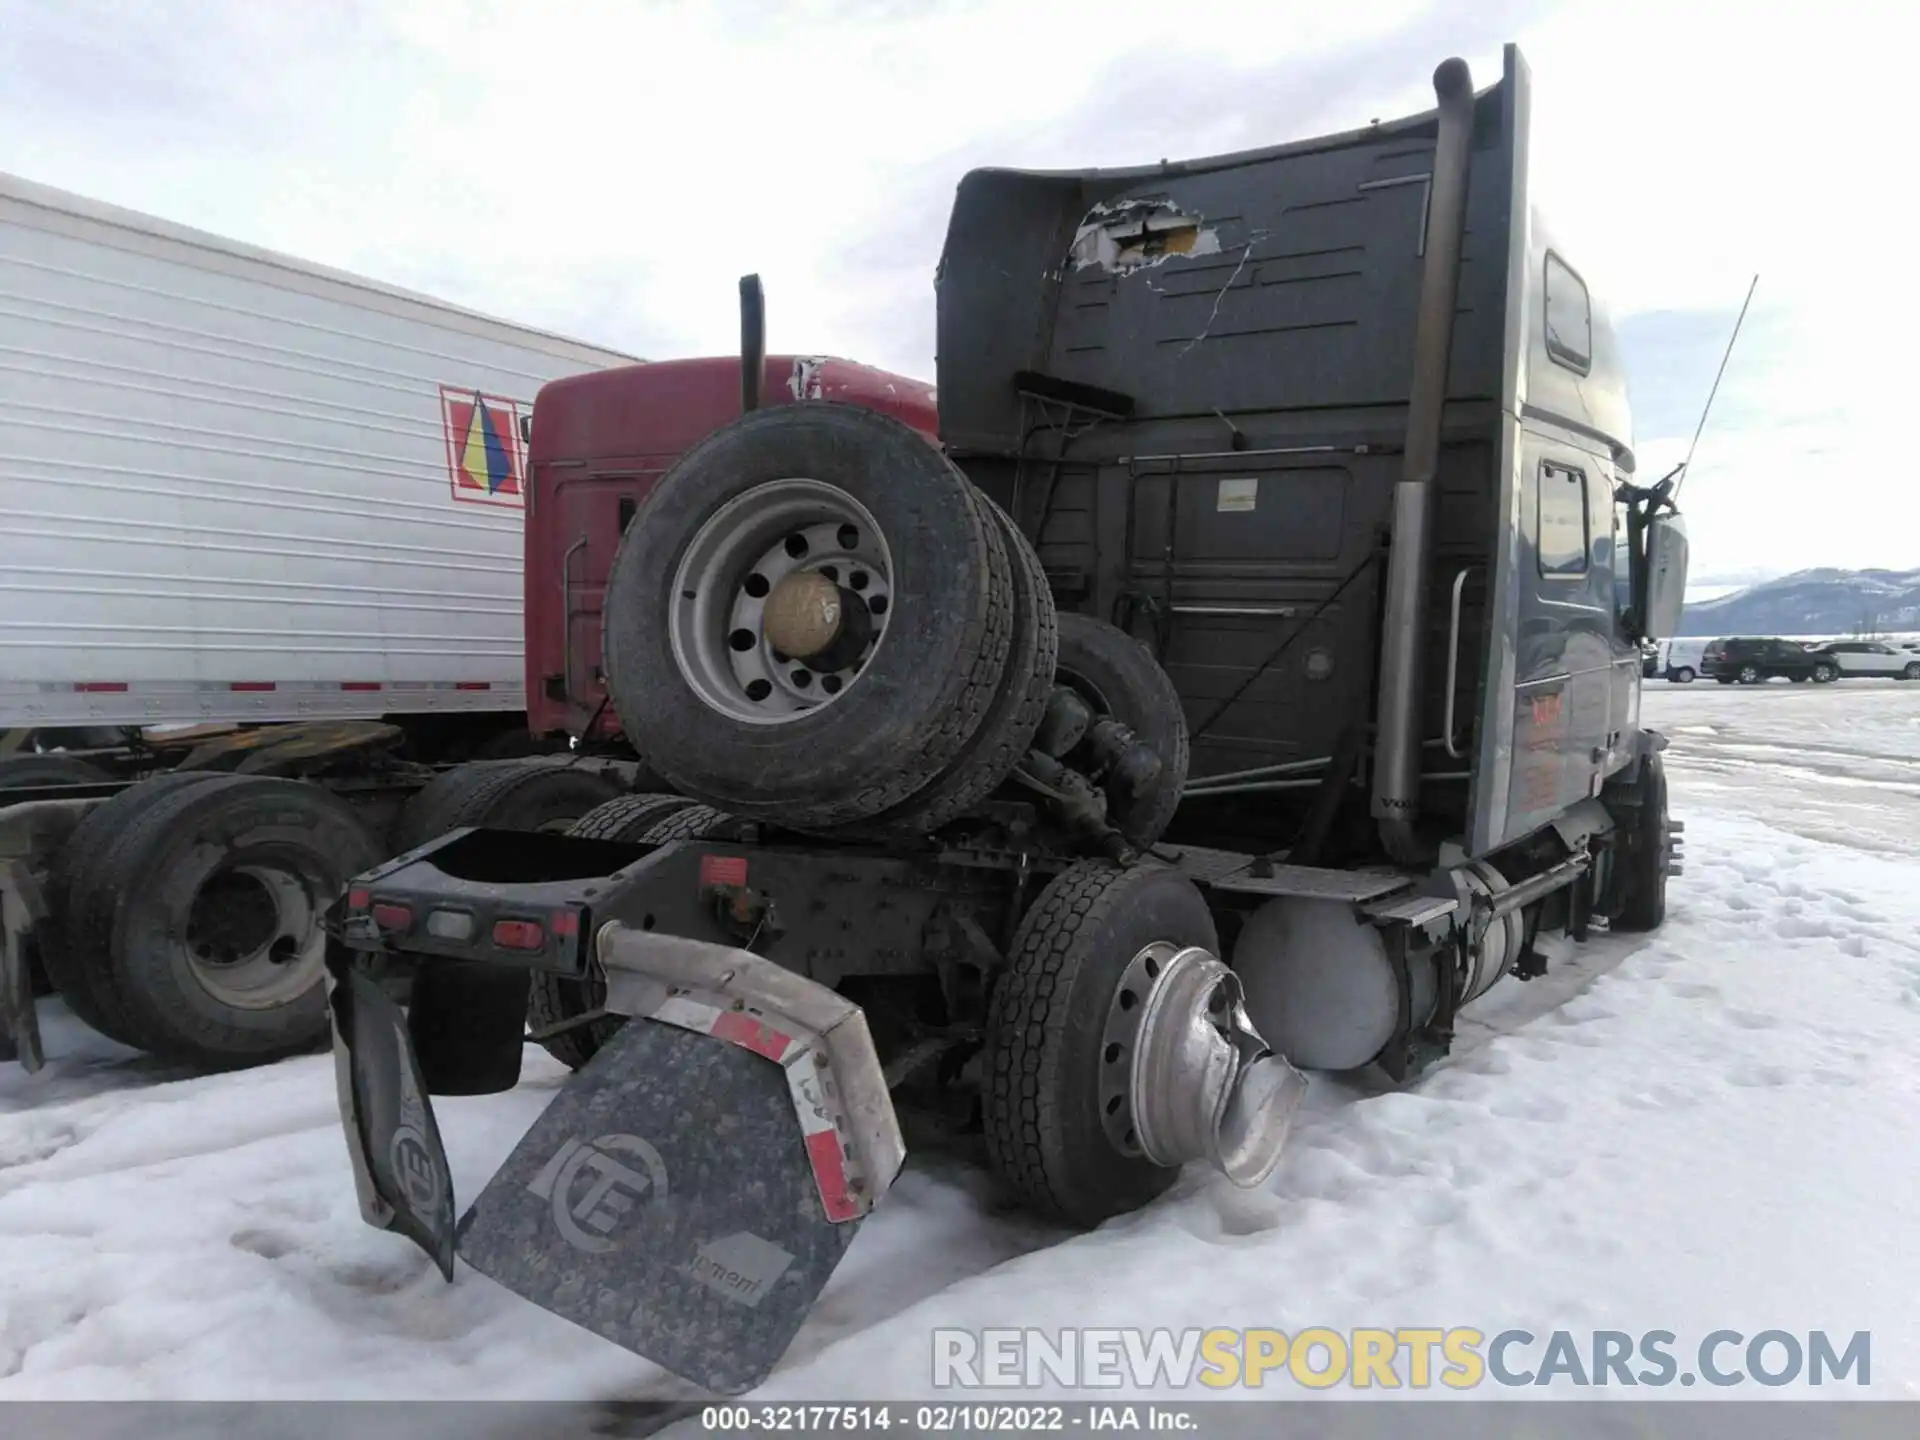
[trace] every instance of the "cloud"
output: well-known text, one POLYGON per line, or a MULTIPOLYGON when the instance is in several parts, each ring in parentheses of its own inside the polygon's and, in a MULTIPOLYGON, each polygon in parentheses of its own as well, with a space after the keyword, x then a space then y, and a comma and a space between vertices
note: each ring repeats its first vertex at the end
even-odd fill
POLYGON ((327 5, 0 0, 0 169, 647 356, 723 351, 735 345, 734 278, 763 274, 775 347, 851 355, 927 377, 933 369, 933 274, 954 184, 976 164, 1071 168, 1213 154, 1426 109, 1433 65, 1461 53, 1484 85, 1497 76, 1501 41, 1519 39, 1535 75, 1535 188, 1586 274, 1624 325, 1644 468, 1658 472, 1683 454, 1747 280, 1758 269, 1762 285, 1685 492, 1702 569, 1920 563, 1920 511, 1898 463, 1906 340, 1920 318, 1904 252, 1906 195, 1886 137, 1904 134, 1903 5, 1856 0, 1770 10, 1712 0, 1612 0, 1602 7, 1527 0, 1368 0, 1336 7, 1252 0, 1033 5, 1024 0, 723 0, 703 5, 603 0, 331 0, 327 5))

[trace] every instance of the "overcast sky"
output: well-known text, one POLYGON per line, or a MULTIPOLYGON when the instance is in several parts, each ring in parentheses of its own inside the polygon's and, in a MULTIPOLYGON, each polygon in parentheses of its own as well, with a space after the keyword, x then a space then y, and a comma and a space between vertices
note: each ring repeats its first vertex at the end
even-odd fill
POLYGON ((237 0, 0 0, 0 169, 651 358, 730 351, 737 342, 734 280, 756 269, 766 280, 774 348, 840 354, 932 378, 932 279, 953 186, 969 166, 1131 164, 1283 141, 1430 108, 1432 67, 1451 53, 1468 59, 1480 87, 1498 79, 1500 43, 1517 39, 1534 69, 1536 191, 1626 337, 1643 474, 1659 474, 1683 455, 1750 276, 1761 285, 1685 492, 1698 579, 1823 565, 1920 567, 1920 477, 1897 427, 1917 411, 1904 340, 1919 333, 1908 189, 1912 3, 1678 0, 1312 0, 1158 0, 721 0, 704 5, 625 0, 310 0, 276 5, 237 0))

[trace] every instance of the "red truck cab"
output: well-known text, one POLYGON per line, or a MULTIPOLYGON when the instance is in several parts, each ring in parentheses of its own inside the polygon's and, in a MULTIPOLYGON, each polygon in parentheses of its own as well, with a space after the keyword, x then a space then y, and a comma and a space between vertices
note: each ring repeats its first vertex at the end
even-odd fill
MULTIPOLYGON (((528 724, 534 735, 607 739, 620 734, 620 722, 608 704, 601 666, 601 618, 605 583, 621 536, 656 481, 688 449, 741 412, 741 361, 723 356, 643 364, 584 374, 549 383, 536 395, 528 443, 528 498, 524 542, 524 641, 528 724)), ((863 405, 909 424, 937 443, 939 426, 936 396, 930 384, 844 360, 809 356, 768 356, 760 394, 764 406, 822 401, 863 405)))

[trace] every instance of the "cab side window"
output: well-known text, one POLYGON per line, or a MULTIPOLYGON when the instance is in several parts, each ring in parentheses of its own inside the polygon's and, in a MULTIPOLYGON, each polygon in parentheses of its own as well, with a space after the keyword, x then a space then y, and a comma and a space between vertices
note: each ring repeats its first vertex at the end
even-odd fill
POLYGON ((1536 542, 1540 574, 1546 578, 1577 578, 1587 575, 1591 542, 1585 473, 1553 462, 1544 462, 1537 474, 1536 515, 1536 542))

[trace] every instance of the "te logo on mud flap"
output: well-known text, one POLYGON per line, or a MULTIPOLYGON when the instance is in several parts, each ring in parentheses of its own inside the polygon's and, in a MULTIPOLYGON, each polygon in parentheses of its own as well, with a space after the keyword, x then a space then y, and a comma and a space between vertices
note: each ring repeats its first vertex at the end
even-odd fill
POLYGON ((619 1241, 609 1236, 640 1200, 664 1198, 668 1192, 668 1177, 660 1155, 648 1142, 634 1135, 608 1134, 590 1143, 570 1138, 527 1186, 532 1195, 549 1202, 555 1226, 571 1246, 588 1254, 612 1251, 619 1241))
POLYGON ((421 1219, 430 1220, 436 1213, 436 1200, 442 1187, 438 1165, 424 1139, 414 1128, 403 1124, 396 1129, 390 1141, 388 1156, 395 1180, 409 1208, 421 1219))

